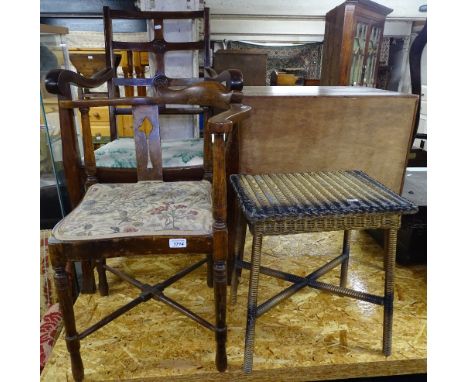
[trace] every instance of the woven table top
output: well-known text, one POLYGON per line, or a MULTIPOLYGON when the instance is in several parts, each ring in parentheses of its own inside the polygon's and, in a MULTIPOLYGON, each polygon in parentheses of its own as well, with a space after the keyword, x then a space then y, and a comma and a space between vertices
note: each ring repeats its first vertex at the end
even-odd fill
POLYGON ((417 212, 417 206, 393 192, 361 171, 352 170, 344 171, 330 171, 307 173, 268 174, 260 175, 231 175, 230 180, 238 196, 241 207, 248 221, 253 222, 268 220, 308 218, 354 214, 372 214, 385 213, 408 214, 417 212))

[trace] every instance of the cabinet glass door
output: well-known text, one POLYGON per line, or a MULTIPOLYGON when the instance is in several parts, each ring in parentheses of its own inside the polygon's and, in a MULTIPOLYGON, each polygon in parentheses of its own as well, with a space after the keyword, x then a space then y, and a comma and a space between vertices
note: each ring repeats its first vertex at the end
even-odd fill
POLYGON ((362 84, 363 64, 364 65, 366 42, 366 38, 368 30, 368 25, 364 23, 356 23, 356 30, 353 43, 352 60, 349 79, 349 85, 355 86, 362 84))
POLYGON ((379 44, 381 36, 381 28, 374 26, 371 29, 370 35, 368 43, 367 53, 363 83, 364 86, 372 87, 376 87, 375 81, 376 77, 376 73, 378 61, 378 56, 379 44))

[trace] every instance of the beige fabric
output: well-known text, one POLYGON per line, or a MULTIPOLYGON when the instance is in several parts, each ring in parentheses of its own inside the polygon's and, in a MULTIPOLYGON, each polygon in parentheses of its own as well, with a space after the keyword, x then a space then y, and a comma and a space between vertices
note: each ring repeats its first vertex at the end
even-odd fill
POLYGON ((64 241, 99 239, 134 236, 173 235, 202 235, 212 233, 212 209, 211 184, 205 181, 166 182, 153 181, 119 184, 97 184, 90 187, 81 203, 53 229, 53 235, 56 239, 64 241))

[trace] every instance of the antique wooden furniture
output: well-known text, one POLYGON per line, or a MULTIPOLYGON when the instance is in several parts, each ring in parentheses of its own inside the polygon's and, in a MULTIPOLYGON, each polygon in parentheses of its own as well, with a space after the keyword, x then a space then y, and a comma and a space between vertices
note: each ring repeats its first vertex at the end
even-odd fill
MULTIPOLYGON (((70 203, 72 208, 76 207, 83 196, 86 175, 85 167, 82 160, 77 139, 77 128, 74 123, 75 119, 73 109, 59 109, 61 129, 63 166, 70 203)), ((201 147, 203 158, 203 165, 194 167, 175 167, 163 168, 163 180, 189 180, 212 179, 212 167, 210 145, 210 134, 205 134, 201 147)), ((93 79, 85 79, 71 75, 70 72, 55 72, 46 81, 53 83, 59 83, 62 88, 58 96, 59 100, 72 100, 72 95, 67 80, 78 78, 82 88, 93 89, 109 81, 113 82, 118 80, 114 77, 114 69, 108 68, 96 74, 93 79)), ((96 174, 101 182, 137 182, 137 168, 113 168, 99 167, 96 162, 96 174)), ((214 71, 210 72, 204 81, 215 81, 219 83, 225 83, 228 90, 242 90, 242 74, 234 69, 217 75, 214 71)), ((81 288, 81 293, 93 293, 95 289, 92 279, 93 267, 89 262, 82 261, 83 280, 81 288)), ((100 114, 95 111, 101 107, 108 108, 110 104, 103 100, 90 106, 89 119, 90 123, 97 120, 101 122, 108 113, 100 114)), ((199 77, 189 79, 173 79, 173 85, 185 85, 200 82, 199 77)), ((211 113, 212 108, 204 105, 203 109, 207 116, 211 113)), ((130 107, 125 102, 120 102, 118 106, 130 107)), ((164 77, 158 76, 155 81, 165 81, 164 77)), ((132 149, 133 159, 136 163, 136 152, 132 149)), ((148 131, 148 121, 144 121, 144 128, 148 131)), ((126 117, 126 115, 120 115, 117 117, 126 117)), ((152 79, 146 79, 147 83, 152 79)), ((160 108, 164 111, 164 107, 160 108)), ((164 150, 164 142, 162 144, 164 150)), ((96 152, 96 156, 100 153, 96 152)))
POLYGON ((267 54, 266 53, 256 49, 227 49, 225 50, 217 50, 214 54, 213 66, 217 72, 221 72, 225 70, 234 68, 239 70, 243 73, 244 85, 255 86, 266 86, 267 54))
MULTIPOLYGON (((308 173, 294 173, 253 175, 231 175, 231 182, 235 190, 243 216, 237 224, 237 229, 243 231, 247 223, 253 236, 252 255, 250 263, 243 261, 243 241, 239 242, 231 287, 233 303, 235 303, 239 276, 241 268, 250 269, 244 361, 244 372, 251 373, 253 364, 253 350, 255 326, 256 319, 285 299, 307 286, 332 293, 384 306, 383 333, 383 353, 388 357, 391 353, 395 257, 397 231, 400 225, 401 215, 417 212, 417 207, 391 191, 362 172, 345 170, 308 173), (344 234, 342 254, 304 277, 261 266, 261 254, 262 240, 264 236, 343 230, 344 234), (385 282, 384 297, 346 288, 350 245, 350 231, 370 228, 385 229, 387 234, 387 250, 384 260, 385 282), (261 304, 257 304, 259 272, 267 275, 291 282, 290 286, 261 304), (341 264, 340 282, 339 286, 319 281, 317 279, 341 264)), ((243 236, 238 232, 238 239, 243 236)))
MULTIPOLYGON (((219 372, 227 368, 226 349, 226 265, 227 243, 226 210, 226 158, 225 147, 229 145, 229 137, 235 130, 239 122, 249 115, 250 108, 241 104, 242 94, 228 89, 216 81, 195 81, 191 79, 170 79, 159 73, 153 80, 154 97, 114 98, 70 101, 70 85, 92 87, 111 80, 114 70, 108 69, 91 79, 87 79, 71 71, 55 70, 48 74, 46 85, 48 91, 58 95, 61 114, 62 130, 69 129, 73 109, 78 108, 81 113, 84 152, 85 196, 79 205, 55 227, 49 246, 59 300, 64 319, 67 345, 70 354, 74 380, 81 381, 85 376, 80 354, 80 340, 141 303, 153 299, 167 304, 215 333, 216 343, 216 364, 219 372), (212 181, 163 182, 162 158, 159 125, 159 106, 167 103, 207 106, 227 111, 210 118, 207 124, 207 152, 211 153, 213 174, 212 181), (96 166, 90 128, 89 108, 97 106, 117 106, 130 105, 133 114, 138 183, 102 184, 96 166), (108 294, 106 270, 115 274, 143 291, 138 297, 85 330, 78 332, 75 323, 73 306, 64 269, 66 261, 82 261, 96 264, 99 278, 99 292, 104 296, 108 294), (173 254, 178 253, 208 253, 207 257, 164 281, 152 286, 134 279, 119 270, 106 265, 106 258, 125 256, 173 254), (216 322, 211 323, 165 295, 164 289, 208 261, 208 283, 214 286, 216 322), (153 128, 147 132, 140 128, 144 120, 148 120, 153 128)), ((94 284, 93 273, 87 282, 94 284)), ((87 286, 92 291, 95 285, 87 286)))
POLYGON ((383 33, 385 18, 393 10, 368 0, 348 0, 326 14, 326 21, 321 76, 321 85, 353 85, 375 87, 376 83, 380 49, 383 33))

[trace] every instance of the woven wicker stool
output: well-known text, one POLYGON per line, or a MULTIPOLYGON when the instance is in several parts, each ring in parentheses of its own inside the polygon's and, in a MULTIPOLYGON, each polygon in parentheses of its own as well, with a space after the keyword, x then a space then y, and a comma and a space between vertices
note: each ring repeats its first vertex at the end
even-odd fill
POLYGON ((237 250, 231 286, 231 297, 234 304, 236 300, 238 280, 242 268, 251 269, 249 286, 244 361, 244 372, 252 372, 255 323, 256 319, 283 300, 289 297, 306 286, 384 306, 383 335, 383 353, 387 356, 391 354, 394 276, 397 231, 400 225, 401 215, 417 212, 417 207, 360 171, 332 171, 327 172, 256 175, 232 175, 230 179, 238 198, 238 206, 243 212, 238 228, 247 224, 253 236, 252 256, 250 264, 242 260, 243 247, 237 250), (341 255, 304 277, 260 266, 262 238, 268 235, 279 235, 344 230, 343 250, 341 255), (349 253, 349 231, 359 229, 387 229, 386 255, 384 259, 385 281, 385 291, 383 297, 346 288, 349 253), (260 305, 257 304, 259 272, 291 282, 292 285, 260 305), (340 287, 318 281, 316 279, 341 264, 340 287))

